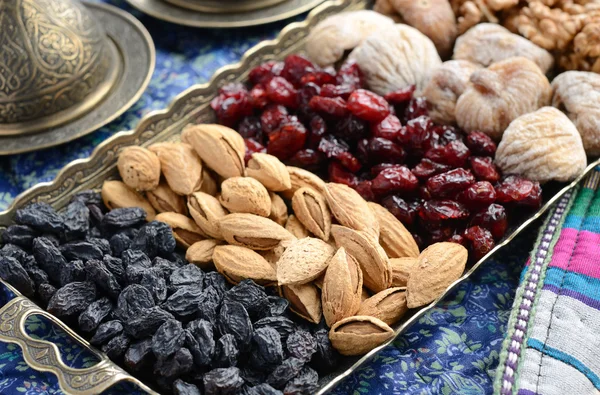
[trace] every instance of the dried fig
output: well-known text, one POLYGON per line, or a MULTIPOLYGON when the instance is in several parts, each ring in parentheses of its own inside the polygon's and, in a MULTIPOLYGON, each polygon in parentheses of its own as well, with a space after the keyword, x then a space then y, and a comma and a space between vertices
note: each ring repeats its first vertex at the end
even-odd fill
POLYGON ((456 119, 458 126, 468 132, 479 130, 496 140, 499 140, 509 123, 521 115, 534 111, 550 103, 551 91, 549 81, 536 64, 524 57, 514 57, 494 63, 486 69, 477 70, 471 74, 470 80, 471 84, 460 97, 456 105, 456 119))
POLYGON ((561 181, 570 181, 580 174, 586 167, 587 161, 581 138, 575 126, 562 112, 552 107, 544 107, 534 112, 523 115, 514 120, 506 130, 496 152, 496 163, 504 173, 518 174, 530 179, 541 183, 552 180, 561 181))

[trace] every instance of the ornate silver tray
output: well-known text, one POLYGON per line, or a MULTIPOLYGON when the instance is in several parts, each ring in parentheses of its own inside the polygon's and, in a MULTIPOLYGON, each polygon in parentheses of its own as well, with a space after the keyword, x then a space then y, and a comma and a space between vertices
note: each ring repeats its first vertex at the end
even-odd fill
MULTIPOLYGON (((167 109, 151 112, 141 120, 135 130, 118 133, 98 146, 89 158, 73 161, 61 170, 54 181, 39 184, 19 195, 8 209, 0 213, 0 231, 11 223, 16 210, 31 202, 44 201, 59 209, 65 206, 74 193, 87 189, 99 189, 103 181, 117 176, 116 162, 119 150, 133 144, 147 146, 159 141, 178 140, 181 129, 188 123, 215 122, 214 116, 209 104, 221 86, 227 83, 244 81, 251 68, 268 60, 279 60, 292 53, 301 52, 309 29, 329 15, 348 10, 366 8, 369 0, 329 0, 310 13, 306 21, 292 24, 283 29, 276 39, 260 43, 245 54, 240 62, 219 69, 208 83, 193 86, 176 97, 167 109)), ((23 348, 27 363, 35 369, 50 371, 58 376, 60 386, 66 393, 81 395, 96 394, 120 381, 125 380, 135 383, 150 393, 154 393, 146 386, 117 366, 58 319, 40 309, 11 288, 19 296, 0 309, 0 340, 18 344, 23 348), (25 333, 23 324, 26 317, 33 314, 42 314, 101 359, 99 364, 86 370, 69 369, 60 359, 57 347, 47 342, 33 339, 25 333)), ((570 184, 556 185, 547 189, 545 195, 545 204, 536 212, 522 218, 520 225, 511 229, 503 241, 478 262, 469 267, 466 273, 446 290, 438 299, 427 306, 413 311, 394 327, 398 336, 448 294, 457 285, 466 279, 482 264, 543 214, 564 194, 571 189, 600 163, 600 159, 587 167, 583 174, 570 184)), ((360 358, 347 358, 336 371, 321 379, 318 394, 324 394, 373 356, 390 341, 360 358)))

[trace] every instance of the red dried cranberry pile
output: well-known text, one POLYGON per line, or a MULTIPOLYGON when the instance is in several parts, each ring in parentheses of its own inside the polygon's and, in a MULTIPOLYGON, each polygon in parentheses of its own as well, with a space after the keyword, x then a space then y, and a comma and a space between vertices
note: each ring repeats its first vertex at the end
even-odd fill
POLYGON ((332 68, 321 69, 300 55, 290 55, 282 62, 271 61, 256 67, 249 74, 250 89, 240 84, 231 84, 222 88, 211 104, 220 123, 236 129, 246 140, 247 159, 255 152, 268 152, 288 164, 308 169, 334 182, 347 184, 357 190, 365 199, 380 202, 412 231, 421 247, 440 241, 455 241, 470 248, 472 258, 477 259, 486 254, 505 233, 508 225, 507 210, 539 207, 541 203, 541 189, 538 183, 515 176, 502 177, 493 162, 496 145, 487 135, 477 132, 466 135, 454 127, 437 125, 429 118, 425 99, 413 96, 414 86, 381 97, 365 89, 361 72, 356 64, 348 62, 343 64, 337 72, 332 68))

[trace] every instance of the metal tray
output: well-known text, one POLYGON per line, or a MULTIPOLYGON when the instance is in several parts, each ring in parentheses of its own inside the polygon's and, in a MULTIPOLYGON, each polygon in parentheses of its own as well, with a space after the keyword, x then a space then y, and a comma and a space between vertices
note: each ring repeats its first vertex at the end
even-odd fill
MULTIPOLYGON (((89 158, 73 161, 61 170, 54 181, 39 184, 19 195, 7 210, 0 213, 0 231, 11 223, 17 209, 31 202, 44 201, 59 209, 65 206, 73 194, 86 189, 99 189, 103 181, 117 176, 116 162, 119 150, 132 144, 146 146, 159 141, 178 140, 181 129, 188 123, 215 122, 214 115, 209 105, 210 101, 217 93, 219 87, 227 83, 244 81, 251 68, 268 60, 279 60, 290 54, 302 51, 305 39, 311 27, 331 14, 354 9, 362 9, 368 6, 369 0, 334 0, 326 2, 311 12, 306 21, 292 24, 283 29, 276 39, 260 43, 245 54, 239 63, 224 67, 216 72, 208 83, 194 86, 177 96, 167 109, 150 113, 141 120, 135 130, 118 133, 98 146, 89 158)), ((58 319, 38 308, 24 297, 20 295, 0 309, 0 340, 19 344, 24 350, 26 362, 35 369, 50 371, 57 375, 62 389, 67 393, 80 395, 98 393, 119 381, 125 380, 135 383, 150 393, 154 393, 149 388, 117 366, 58 319), (25 318, 32 314, 42 314, 101 359, 101 363, 87 370, 75 370, 69 368, 61 362, 56 346, 44 341, 35 340, 25 334, 23 325, 25 318), (84 380, 87 384, 80 386, 84 380)), ((437 300, 426 306, 414 310, 394 327, 398 336, 449 293, 454 287, 466 279, 485 261, 506 245, 529 225, 544 214, 557 200, 600 164, 598 160, 586 168, 585 172, 570 184, 552 185, 545 189, 545 205, 536 212, 523 217, 519 225, 512 228, 504 240, 478 262, 468 268, 467 272, 449 287, 437 300)), ((335 371, 321 379, 318 394, 324 394, 374 355, 390 341, 360 358, 346 358, 335 371)))

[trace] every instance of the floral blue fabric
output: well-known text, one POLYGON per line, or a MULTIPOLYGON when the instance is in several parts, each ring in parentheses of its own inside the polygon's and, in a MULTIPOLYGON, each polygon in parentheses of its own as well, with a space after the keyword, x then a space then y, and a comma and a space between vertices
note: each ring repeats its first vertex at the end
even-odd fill
MULTIPOLYGON (((410 328, 408 332, 345 380, 334 390, 333 394, 478 394, 491 393, 494 374, 520 271, 524 264, 536 232, 527 232, 501 253, 482 267, 466 282, 461 285, 437 308, 431 311, 410 328)), ((262 40, 272 38, 291 20, 259 27, 233 30, 192 29, 171 24, 148 17, 131 8, 122 0, 94 0, 118 6, 135 15, 149 30, 155 42, 157 53, 156 69, 148 88, 140 100, 127 112, 109 125, 87 136, 61 146, 31 153, 0 158, 0 210, 6 208, 17 194, 39 182, 52 180, 60 169, 72 160, 89 156, 95 146, 116 132, 131 129, 144 113, 165 107, 176 95, 193 84, 207 81, 217 68, 238 60, 245 51, 262 40)), ((24 363, 19 346, 0 342, 0 394, 63 394, 52 374, 34 371, 24 363)), ((83 367, 95 362, 63 333, 42 320, 32 318, 27 324, 28 331, 36 336, 59 344, 65 361, 72 367, 83 367)), ((0 307, 12 297, 7 290, 0 289, 0 307)), ((110 393, 136 393, 131 387, 116 387, 110 393)))

